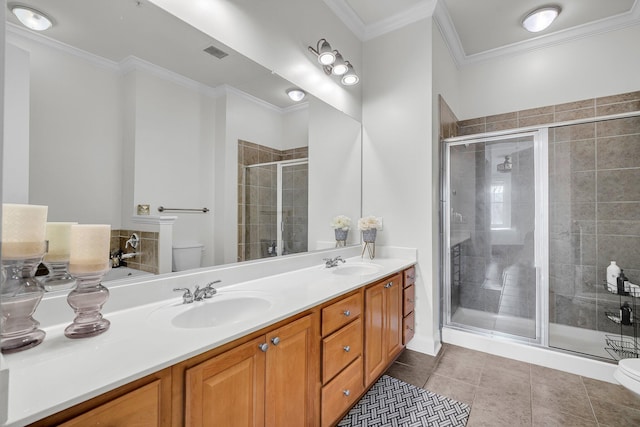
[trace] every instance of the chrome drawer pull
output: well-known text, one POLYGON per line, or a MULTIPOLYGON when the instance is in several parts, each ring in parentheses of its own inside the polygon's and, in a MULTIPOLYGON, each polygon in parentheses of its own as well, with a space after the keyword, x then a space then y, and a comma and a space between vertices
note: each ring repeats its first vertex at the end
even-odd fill
POLYGON ((275 337, 271 339, 271 342, 275 345, 277 346, 280 342, 280 338, 279 337, 275 337))
POLYGON ((350 314, 350 310, 345 310, 343 313, 344 315, 348 317, 349 315, 350 317, 351 312, 350 314))
POLYGON ((415 329, 409 326, 407 326, 407 329, 413 332, 414 330, 415 329))
POLYGON ((265 352, 267 351, 269 346, 268 345, 267 343, 263 343, 258 345, 259 349, 263 352, 265 352))
POLYGON ((350 394, 350 390, 344 390, 343 392, 344 396, 347 396, 347 398, 350 394))
POLYGON ((390 282, 388 283, 383 287, 388 288, 392 287, 393 283, 394 282, 390 282))
POLYGON ((411 280, 415 280, 415 275, 408 275, 407 278, 411 280))
POLYGON ((350 350, 350 346, 346 345, 348 346, 344 346, 343 348, 345 352, 349 352, 350 350))
POLYGON ((414 299, 407 299, 407 302, 412 303, 416 302, 415 301, 414 299))

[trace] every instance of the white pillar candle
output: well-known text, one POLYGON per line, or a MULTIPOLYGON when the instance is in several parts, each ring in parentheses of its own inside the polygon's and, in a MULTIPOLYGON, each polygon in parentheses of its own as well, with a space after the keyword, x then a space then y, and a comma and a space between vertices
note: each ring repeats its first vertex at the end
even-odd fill
POLYGON ((103 271, 109 269, 110 233, 111 229, 110 225, 94 224, 77 224, 71 226, 70 241, 70 255, 68 272, 72 274, 77 274, 97 272, 103 271))
POLYGON ((2 204, 2 255, 3 259, 22 259, 38 257, 43 255, 45 251, 45 237, 46 223, 48 206, 16 204, 2 204))
POLYGON ((65 262, 69 260, 70 248, 70 238, 71 226, 77 224, 76 222, 48 222, 46 225, 46 239, 48 242, 48 251, 44 258, 44 261, 49 262, 65 262))

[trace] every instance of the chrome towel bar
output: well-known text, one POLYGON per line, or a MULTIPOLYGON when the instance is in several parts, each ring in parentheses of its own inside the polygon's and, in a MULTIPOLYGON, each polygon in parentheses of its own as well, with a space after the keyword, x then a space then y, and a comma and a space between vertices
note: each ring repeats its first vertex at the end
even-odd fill
POLYGON ((160 206, 156 209, 160 212, 171 211, 176 211, 195 212, 199 212, 206 213, 210 211, 207 207, 194 209, 176 208, 166 208, 162 206, 160 206))

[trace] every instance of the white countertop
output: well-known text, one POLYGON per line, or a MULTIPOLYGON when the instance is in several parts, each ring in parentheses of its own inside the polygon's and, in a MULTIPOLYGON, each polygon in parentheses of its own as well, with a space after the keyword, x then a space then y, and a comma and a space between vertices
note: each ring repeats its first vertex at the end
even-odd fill
MULTIPOLYGON (((31 349, 4 356, 5 365, 9 370, 7 426, 20 426, 38 420, 125 384, 256 331, 393 273, 400 271, 416 263, 415 249, 377 250, 384 256, 373 260, 361 259, 357 247, 281 259, 272 264, 260 262, 210 268, 182 274, 174 273, 137 282, 133 279, 119 287, 110 287, 111 296, 102 312, 111 323, 108 331, 96 337, 72 340, 64 337, 64 328, 73 320, 73 313, 66 303, 65 294, 43 299, 34 316, 47 334, 43 343, 31 349), (231 295, 239 291, 265 295, 272 303, 271 307, 259 316, 218 327, 184 329, 173 326, 168 315, 181 302, 181 296, 171 291, 175 287, 192 287, 222 278, 218 296, 231 295), (322 256, 348 255, 346 265, 365 263, 379 265, 379 272, 363 275, 340 275, 322 265, 322 256), (262 277, 255 277, 258 271, 262 271, 262 277), (294 270, 288 272, 287 265, 294 270)), ((193 303, 193 307, 216 300, 212 299, 193 303)))

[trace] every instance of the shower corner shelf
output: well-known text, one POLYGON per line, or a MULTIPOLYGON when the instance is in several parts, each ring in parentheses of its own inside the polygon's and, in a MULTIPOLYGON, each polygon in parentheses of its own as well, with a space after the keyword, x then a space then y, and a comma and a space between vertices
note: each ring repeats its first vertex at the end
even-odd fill
MULTIPOLYGON (((606 281, 603 286, 607 292, 618 295, 621 307, 624 301, 630 300, 631 306, 631 315, 632 323, 628 325, 623 324, 620 313, 610 312, 605 312, 606 317, 615 324, 620 325, 620 335, 605 335, 605 350, 616 360, 627 358, 636 358, 640 357, 640 348, 638 342, 638 326, 637 321, 633 321, 636 310, 636 299, 640 297, 636 292, 620 294, 612 292, 608 289, 606 281), (624 329, 632 331, 633 335, 623 334, 624 329)), ((640 317, 635 318, 640 320, 640 317)))

